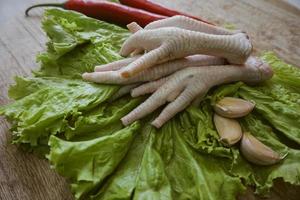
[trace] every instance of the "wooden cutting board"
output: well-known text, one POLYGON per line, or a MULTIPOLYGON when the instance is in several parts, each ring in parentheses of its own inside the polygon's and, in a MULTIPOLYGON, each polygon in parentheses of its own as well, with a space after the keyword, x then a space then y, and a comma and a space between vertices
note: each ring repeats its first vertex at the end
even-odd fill
MULTIPOLYGON (((300 61, 300 12, 297 8, 279 0, 270 0, 266 1, 258 0, 216 0, 212 1, 200 0, 154 0, 169 7, 206 18, 210 21, 220 24, 228 23, 235 24, 237 28, 247 31, 253 39, 256 54, 264 50, 270 50, 274 51, 282 58, 288 62, 299 65, 300 61)), ((13 77, 17 75, 29 76, 31 70, 37 68, 35 61, 35 55, 39 52, 45 50, 45 46, 46 38, 40 27, 40 22, 42 15, 42 9, 32 10, 31 17, 25 18, 24 13, 25 8, 35 3, 42 3, 49 2, 49 0, 0 0, 0 7, 0 105, 6 104, 10 101, 7 96, 7 92, 9 85, 13 83, 13 77)), ((73 199, 65 179, 61 177, 52 170, 47 162, 32 155, 19 150, 16 146, 10 144, 10 138, 9 125, 4 118, 0 117, 0 200, 69 200, 73 199)), ((300 195, 300 188, 288 186, 279 181, 276 186, 269 199, 297 199, 300 195)), ((250 190, 242 199, 257 199, 250 190)))

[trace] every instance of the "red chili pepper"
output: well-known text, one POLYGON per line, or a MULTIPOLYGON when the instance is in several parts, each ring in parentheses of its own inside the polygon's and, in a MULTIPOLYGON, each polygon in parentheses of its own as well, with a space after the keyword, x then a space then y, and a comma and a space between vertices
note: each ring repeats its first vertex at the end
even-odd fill
POLYGON ((132 22, 137 22, 140 26, 144 27, 151 22, 162 19, 163 19, 168 17, 162 15, 156 14, 146 11, 140 9, 134 8, 119 4, 105 1, 89 0, 70 0, 64 3, 42 4, 34 5, 28 8, 25 12, 26 16, 28 16, 28 12, 33 8, 38 7, 49 6, 60 7, 65 9, 77 11, 91 17, 101 20, 113 23, 124 27, 128 24, 132 22))
POLYGON ((167 8, 159 4, 153 2, 149 0, 120 0, 118 1, 122 4, 141 9, 154 13, 171 17, 171 16, 180 15, 181 15, 196 19, 200 21, 204 22, 208 24, 214 25, 216 25, 198 17, 192 16, 178 11, 167 8))

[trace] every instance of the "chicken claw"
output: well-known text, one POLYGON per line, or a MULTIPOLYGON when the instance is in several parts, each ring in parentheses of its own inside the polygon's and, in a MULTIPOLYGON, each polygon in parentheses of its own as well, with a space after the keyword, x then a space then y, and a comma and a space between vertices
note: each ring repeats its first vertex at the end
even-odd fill
MULTIPOLYGON (((192 101, 198 98, 204 97, 209 89, 217 85, 238 81, 242 81, 246 83, 253 84, 261 82, 271 78, 273 74, 272 69, 258 58, 250 57, 244 65, 244 66, 231 65, 215 66, 189 67, 176 72, 168 77, 168 80, 153 93, 147 100, 121 119, 123 124, 127 125, 151 113, 159 107, 163 105, 168 101, 174 99, 172 102, 167 105, 156 119, 151 124, 158 128, 166 122, 176 114, 184 109, 193 102, 192 101)), ((144 94, 141 90, 139 94, 144 94)))
POLYGON ((128 38, 123 45, 120 51, 121 56, 127 56, 137 49, 142 49, 147 51, 147 53, 143 55, 122 69, 121 75, 125 78, 128 78, 144 70, 153 66, 167 61, 185 57, 190 55, 201 54, 211 55, 226 58, 231 64, 243 64, 251 53, 252 49, 252 45, 247 35, 243 33, 239 33, 232 35, 219 35, 209 34, 172 27, 167 27, 150 30, 139 30, 128 38))
POLYGON ((127 58, 122 60, 99 66, 95 66, 95 72, 91 73, 85 73, 81 76, 86 80, 91 81, 98 83, 117 84, 127 84, 136 83, 155 80, 168 75, 176 71, 187 67, 196 66, 221 65, 225 64, 225 59, 220 58, 212 56, 199 55, 190 56, 185 58, 174 60, 166 63, 160 64, 156 66, 145 70, 132 77, 128 78, 123 78, 121 75, 121 70, 125 67, 142 56, 138 56, 127 58))

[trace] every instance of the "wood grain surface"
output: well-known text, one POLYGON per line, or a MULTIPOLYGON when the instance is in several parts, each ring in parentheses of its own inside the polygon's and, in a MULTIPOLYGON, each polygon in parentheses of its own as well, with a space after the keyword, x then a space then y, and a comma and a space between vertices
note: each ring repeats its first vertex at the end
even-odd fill
MULTIPOLYGON (((216 0, 212 1, 200 0, 154 0, 172 8, 205 17, 209 20, 218 24, 231 23, 248 32, 253 40, 256 54, 265 50, 270 50, 274 51, 283 59, 298 66, 300 62, 300 11, 297 9, 279 0, 271 0, 267 1, 257 0, 216 0)), ((42 15, 42 9, 36 9, 31 11, 31 17, 25 18, 24 13, 25 8, 35 3, 44 3, 50 1, 42 0, 0 0, 0 106, 10 102, 7 96, 7 92, 9 85, 13 83, 13 77, 18 75, 25 76, 30 76, 31 70, 39 67, 35 62, 35 55, 39 52, 45 49, 46 36, 42 31, 40 27, 40 22, 42 15)), ((68 187, 67 181, 52 170, 46 160, 40 159, 33 155, 25 153, 14 145, 10 144, 10 138, 9 125, 3 117, 0 117, 0 200, 68 200, 73 198, 68 187)), ((299 199, 300 193, 299 187, 288 186, 279 181, 272 192, 270 199, 299 199)), ((257 199, 250 190, 240 199, 257 199)))

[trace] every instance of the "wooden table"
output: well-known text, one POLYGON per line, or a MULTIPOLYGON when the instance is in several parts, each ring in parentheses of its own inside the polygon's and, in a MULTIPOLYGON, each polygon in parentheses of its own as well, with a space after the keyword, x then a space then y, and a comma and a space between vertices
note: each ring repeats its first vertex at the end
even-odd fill
MULTIPOLYGON (((279 54, 280 57, 287 61, 296 65, 300 63, 300 11, 297 9, 279 0, 274 1, 250 0, 216 0, 212 1, 200 0, 155 0, 173 8, 175 8, 195 15, 204 16, 209 20, 219 24, 230 23, 235 24, 239 28, 247 31, 253 40, 256 54, 264 50, 272 50, 279 54)), ((7 96, 7 90, 9 85, 13 83, 13 77, 17 75, 30 76, 30 71, 38 67, 35 61, 35 55, 39 52, 45 50, 45 46, 46 38, 40 27, 40 22, 42 14, 42 9, 36 9, 31 12, 32 17, 24 18, 24 12, 25 8, 35 3, 50 2, 46 0, 0 0, 0 105, 6 104, 10 102, 7 96)), ((47 162, 32 155, 19 150, 16 146, 10 144, 10 138, 9 125, 2 116, 0 119, 0 200, 64 200, 73 199, 65 179, 61 177, 52 170, 47 162)), ((273 192, 271 199, 281 199, 287 193, 295 195, 300 191, 290 190, 293 192, 273 192)), ((244 199, 256 199, 250 192, 244 199)), ((282 188, 281 183, 277 187, 282 188)))

